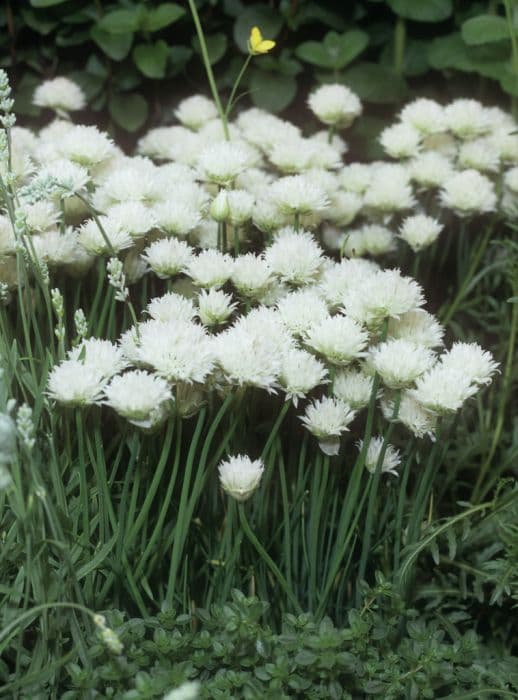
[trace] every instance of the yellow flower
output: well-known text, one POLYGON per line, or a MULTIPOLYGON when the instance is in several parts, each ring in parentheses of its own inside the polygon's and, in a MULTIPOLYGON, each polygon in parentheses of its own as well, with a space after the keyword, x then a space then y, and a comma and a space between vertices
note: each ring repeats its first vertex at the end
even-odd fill
POLYGON ((251 29, 250 36, 248 42, 248 46, 249 52, 253 55, 258 55, 267 53, 276 46, 276 41, 264 39, 259 28, 255 26, 251 29))

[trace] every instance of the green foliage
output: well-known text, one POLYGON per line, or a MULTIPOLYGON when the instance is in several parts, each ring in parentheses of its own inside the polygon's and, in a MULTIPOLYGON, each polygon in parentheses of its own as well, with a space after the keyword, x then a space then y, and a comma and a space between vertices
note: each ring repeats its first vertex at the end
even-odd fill
MULTIPOLYGON (((492 3, 489 9, 482 3, 454 12, 452 0, 379 0, 375 2, 356 0, 346 3, 278 0, 274 5, 264 2, 249 4, 234 0, 218 3, 200 0, 198 6, 207 41, 209 55, 220 89, 231 86, 247 51, 247 42, 251 26, 260 26, 264 36, 278 41, 273 55, 256 59, 244 79, 243 90, 256 106, 279 112, 298 102, 316 82, 341 81, 355 89, 366 102, 395 104, 412 97, 419 84, 413 82, 417 76, 442 93, 448 92, 453 72, 468 72, 480 78, 466 89, 479 97, 489 80, 512 97, 518 96, 517 57, 513 53, 514 27, 503 3, 492 3), (297 71, 284 69, 287 61, 297 66, 297 71)), ((106 5, 90 0, 72 3, 61 0, 31 0, 30 7, 25 3, 11 3, 10 20, 4 15, 3 66, 13 69, 21 95, 18 101, 19 112, 34 117, 40 112, 30 104, 30 91, 37 80, 52 74, 72 74, 87 92, 91 106, 125 130, 134 131, 144 126, 141 108, 136 119, 122 118, 122 112, 113 107, 113 93, 140 92, 150 104, 149 114, 160 114, 165 95, 192 92, 193 84, 205 92, 206 84, 199 57, 199 47, 191 16, 182 3, 153 1, 115 0, 106 5), (91 70, 93 60, 105 66, 106 76, 101 80, 91 70), (159 91, 152 86, 157 82, 164 83, 159 91)))
MULTIPOLYGON (((124 647, 121 655, 109 651, 96 631, 87 641, 89 667, 74 656, 66 660, 59 680, 59 697, 63 700, 77 700, 88 697, 140 700, 163 697, 164 693, 187 681, 200 681, 200 698, 269 698, 276 700, 293 697, 343 700, 368 696, 394 700, 401 698, 451 698, 453 693, 483 693, 484 697, 516 697, 518 678, 514 658, 497 655, 484 648, 473 631, 462 632, 433 614, 418 618, 416 611, 406 607, 380 576, 375 589, 365 589, 362 608, 350 610, 347 626, 336 628, 328 617, 317 622, 310 614, 284 615, 280 633, 276 633, 262 623, 267 604, 234 590, 230 602, 197 610, 193 615, 178 615, 174 609, 164 610, 154 618, 129 620, 117 610, 106 613, 107 622, 124 647)), ((22 697, 43 698, 51 690, 58 691, 46 678, 36 683, 24 684, 22 697)))

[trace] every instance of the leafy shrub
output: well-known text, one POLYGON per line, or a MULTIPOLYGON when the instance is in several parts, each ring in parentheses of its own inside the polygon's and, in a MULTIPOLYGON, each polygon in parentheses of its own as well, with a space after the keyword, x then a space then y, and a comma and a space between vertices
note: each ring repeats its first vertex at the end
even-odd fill
MULTIPOLYGON (((215 67, 220 88, 232 86, 251 26, 260 25, 268 36, 278 39, 278 50, 252 69, 246 81, 251 100, 260 107, 275 111, 285 110, 308 85, 304 72, 310 70, 314 81, 344 81, 366 101, 397 104, 420 89, 420 81, 437 83, 438 95, 448 91, 452 76, 470 73, 478 77, 481 86, 490 81, 512 97, 518 96, 515 68, 517 58, 512 51, 510 0, 494 5, 491 14, 476 2, 455 10, 453 0, 387 0, 369 3, 364 0, 339 4, 331 0, 245 4, 238 0, 231 0, 215 5, 207 0, 199 3, 211 62, 215 67)), ((81 84, 93 109, 109 116, 113 123, 131 132, 139 129, 151 116, 153 120, 163 111, 163 97, 173 90, 176 95, 192 90, 192 75, 199 60, 199 46, 189 13, 180 3, 157 1, 141 3, 118 0, 105 5, 93 0, 74 2, 63 0, 28 0, 10 4, 3 11, 3 66, 12 69, 18 77, 18 111, 34 115, 38 113, 28 98, 40 78, 52 74, 68 74, 81 84)), ((460 78, 453 83, 456 91, 466 89, 460 78)), ((369 128, 366 122, 359 129, 369 128)))
MULTIPOLYGON (((482 647, 474 631, 459 633, 456 628, 431 614, 425 617, 406 607, 381 577, 377 588, 364 590, 364 606, 349 611, 347 627, 337 629, 328 617, 318 622, 309 614, 285 615, 280 633, 275 633, 261 622, 267 604, 233 590, 231 603, 211 605, 210 610, 199 609, 192 615, 177 615, 174 610, 163 611, 156 618, 124 620, 125 616, 115 611, 107 614, 107 621, 125 647, 120 655, 112 654, 95 636, 89 640, 90 669, 76 662, 67 664, 60 697, 64 700, 77 700, 88 697, 129 699, 160 698, 169 690, 188 680, 200 680, 200 698, 272 698, 330 698, 341 700, 370 696, 393 700, 401 698, 450 698, 476 691, 478 697, 499 698, 518 690, 518 676, 514 659, 499 656, 482 647)), ((33 686, 31 698, 42 697, 43 687, 33 686)))

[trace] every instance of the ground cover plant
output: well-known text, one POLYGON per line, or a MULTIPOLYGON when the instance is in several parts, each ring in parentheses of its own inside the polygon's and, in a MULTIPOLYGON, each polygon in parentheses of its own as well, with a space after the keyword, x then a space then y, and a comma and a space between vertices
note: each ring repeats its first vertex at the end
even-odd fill
POLYGON ((502 109, 463 98, 444 105, 425 97, 408 103, 378 137, 386 158, 370 163, 347 160, 347 130, 363 113, 359 96, 341 84, 327 84, 311 92, 307 110, 320 125, 314 132, 237 101, 247 68, 272 51, 276 43, 255 26, 248 37, 248 55, 227 100, 220 97, 194 2, 190 3, 212 95, 193 95, 176 105, 176 124, 149 129, 128 156, 99 128, 74 123, 70 115, 85 108, 85 96, 76 84, 62 77, 38 85, 33 101, 56 116, 36 133, 17 125, 7 75, 1 74, 2 131, 0 185, 5 210, 0 220, 1 341, 2 657, 0 694, 17 697, 206 697, 517 697, 516 634, 512 624, 517 595, 516 490, 512 477, 517 448, 512 413, 518 289, 518 249, 513 239, 518 183, 518 139, 514 119, 502 109))

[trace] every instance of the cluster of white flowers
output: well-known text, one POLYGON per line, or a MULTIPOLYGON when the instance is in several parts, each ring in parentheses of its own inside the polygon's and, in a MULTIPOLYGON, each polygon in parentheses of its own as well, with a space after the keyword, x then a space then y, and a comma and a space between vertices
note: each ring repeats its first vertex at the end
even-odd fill
MULTIPOLYGON (((32 256, 51 270, 58 267, 73 275, 84 275, 97 257, 118 255, 127 260, 126 278, 131 285, 150 272, 164 279, 198 269, 197 285, 210 288, 222 258, 206 256, 202 249, 218 249, 221 253, 249 251, 272 241, 264 255, 264 262, 277 273, 292 250, 301 265, 280 276, 281 283, 302 284, 319 275, 323 251, 338 251, 343 258, 372 258, 397 254, 398 245, 408 245, 416 253, 437 241, 447 216, 471 217, 497 211, 518 219, 518 136, 513 118, 499 109, 486 107, 473 100, 457 100, 446 106, 422 97, 404 107, 397 122, 381 132, 380 143, 389 160, 369 163, 344 163, 348 146, 339 134, 361 114, 361 104, 356 95, 343 85, 323 85, 310 95, 308 103, 315 116, 330 129, 305 137, 297 126, 256 108, 246 109, 229 125, 230 141, 226 141, 212 101, 198 94, 181 102, 175 112, 179 124, 151 129, 138 143, 138 155, 126 156, 105 133, 92 126, 75 125, 63 117, 86 104, 80 88, 64 77, 42 83, 34 93, 35 104, 52 108, 59 116, 37 134, 20 126, 12 128, 11 168, 18 190, 20 211, 25 215, 27 244, 32 256)), ((0 215, 0 282, 10 288, 16 285, 16 238, 6 215, 0 215)), ((261 281, 259 267, 243 262, 243 274, 236 269, 234 281, 254 269, 258 278, 250 281, 252 298, 258 301, 272 280, 261 281)))
MULTIPOLYGON (((49 374, 48 397, 67 406, 104 404, 141 429, 157 429, 175 409, 181 415, 193 415, 213 392, 223 396, 252 387, 282 395, 300 409, 301 421, 327 454, 337 454, 341 437, 368 407, 379 407, 381 415, 400 422, 416 436, 433 435, 440 416, 456 410, 483 385, 489 382, 498 367, 478 345, 456 344, 442 355, 443 328, 423 307, 426 301, 419 283, 396 269, 384 269, 370 258, 394 253, 402 240, 416 252, 432 244, 440 234, 444 209, 463 217, 497 210, 500 189, 508 210, 518 189, 518 140, 513 119, 500 111, 463 99, 446 106, 421 98, 403 108, 398 122, 381 133, 380 142, 392 162, 344 163, 347 146, 337 131, 348 127, 361 112, 360 100, 344 86, 325 85, 309 96, 310 110, 330 129, 307 137, 292 124, 256 108, 243 110, 229 126, 230 141, 226 141, 212 101, 198 95, 183 101, 176 110, 177 125, 152 129, 138 141, 138 154, 129 158, 100 130, 58 119, 35 135, 24 129, 13 129, 13 157, 27 237, 34 257, 73 274, 85 274, 98 255, 107 258, 112 282, 124 302, 131 298, 131 285, 147 274, 166 281, 168 292, 149 300, 141 318, 115 342, 84 337, 49 374)), ((51 85, 41 86, 34 99, 59 111, 80 109, 83 103, 60 83, 53 94, 51 85)), ((237 498, 246 498, 250 490, 236 487, 244 458, 234 458, 220 468, 223 487, 237 498)), ((6 217, 0 217, 0 259, 14 260, 18 241, 6 217)), ((382 470, 394 472, 400 458, 394 448, 385 448, 382 470)), ((366 467, 374 469, 382 449, 375 437, 367 450, 366 467)), ((254 488, 262 470, 254 466, 254 488)))

